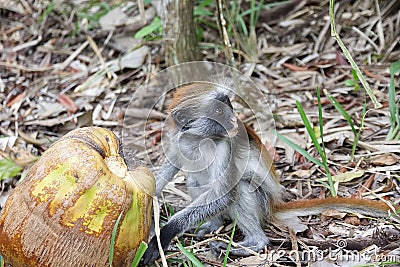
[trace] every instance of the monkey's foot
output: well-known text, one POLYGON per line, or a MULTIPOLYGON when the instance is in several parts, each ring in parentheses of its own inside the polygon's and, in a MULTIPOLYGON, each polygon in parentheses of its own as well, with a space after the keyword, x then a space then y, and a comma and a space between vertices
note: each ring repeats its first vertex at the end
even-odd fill
POLYGON ((196 234, 197 239, 201 239, 203 238, 205 234, 211 233, 216 231, 223 225, 223 221, 219 219, 214 219, 209 221, 208 221, 200 226, 196 234))
MULTIPOLYGON (((250 251, 259 252, 264 249, 265 249, 269 242, 267 238, 267 240, 263 240, 249 239, 238 243, 240 246, 248 248, 247 250, 243 248, 239 247, 235 248, 232 246, 229 252, 229 255, 240 257, 249 256, 253 255, 250 251)), ((211 251, 216 255, 221 255, 221 251, 223 250, 227 250, 227 248, 228 244, 224 242, 218 241, 212 241, 214 242, 210 242, 211 251)))

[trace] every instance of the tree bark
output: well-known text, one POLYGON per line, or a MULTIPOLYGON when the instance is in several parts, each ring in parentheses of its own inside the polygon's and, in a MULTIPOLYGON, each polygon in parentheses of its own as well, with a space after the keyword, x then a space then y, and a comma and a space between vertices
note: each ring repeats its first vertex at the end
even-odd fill
POLYGON ((167 65, 169 66, 196 60, 198 59, 198 50, 196 33, 193 16, 194 1, 186 0, 164 0, 163 2, 164 10, 163 27, 165 46, 165 60, 167 65))

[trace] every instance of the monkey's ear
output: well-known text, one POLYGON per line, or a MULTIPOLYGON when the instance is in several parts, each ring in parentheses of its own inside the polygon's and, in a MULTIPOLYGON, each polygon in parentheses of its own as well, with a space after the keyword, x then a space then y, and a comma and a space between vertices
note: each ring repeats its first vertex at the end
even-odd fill
POLYGON ((190 110, 186 108, 180 108, 176 110, 171 112, 171 115, 174 121, 177 128, 181 130, 185 129, 186 124, 191 120, 190 118, 190 114, 191 114, 190 110))

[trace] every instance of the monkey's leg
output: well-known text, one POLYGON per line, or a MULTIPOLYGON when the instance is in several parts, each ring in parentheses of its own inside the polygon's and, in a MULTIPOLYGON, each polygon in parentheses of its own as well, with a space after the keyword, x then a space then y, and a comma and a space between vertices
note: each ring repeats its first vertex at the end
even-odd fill
MULTIPOLYGON (((229 216, 233 222, 237 216, 237 227, 244 233, 244 240, 238 243, 239 245, 250 249, 256 252, 263 250, 269 243, 269 239, 265 234, 261 226, 266 212, 262 210, 262 206, 257 197, 256 194, 246 191, 243 185, 239 187, 241 188, 240 195, 237 202, 229 209, 229 216)), ((225 250, 228 245, 224 242, 212 242, 210 245, 213 252, 220 255, 221 249, 225 250)), ((230 255, 241 256, 248 256, 252 253, 240 247, 237 248, 232 247, 229 253, 230 255)))

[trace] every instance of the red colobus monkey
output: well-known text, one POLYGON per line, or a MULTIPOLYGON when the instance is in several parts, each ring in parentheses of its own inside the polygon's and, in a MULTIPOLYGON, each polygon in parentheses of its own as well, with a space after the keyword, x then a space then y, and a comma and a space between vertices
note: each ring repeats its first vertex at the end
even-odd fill
MULTIPOLYGON (((233 221, 237 217, 237 225, 243 233, 244 239, 238 244, 259 252, 270 242, 261 227, 280 214, 312 215, 320 213, 325 210, 331 208, 346 212, 355 212, 378 217, 387 216, 389 208, 384 202, 349 198, 329 198, 287 202, 282 201, 283 188, 277 178, 272 159, 255 132, 237 118, 231 105, 229 89, 208 82, 197 82, 177 88, 169 108, 170 114, 170 146, 167 152, 167 159, 156 178, 156 187, 158 196, 166 184, 181 170, 188 172, 186 184, 193 200, 191 204, 171 217, 167 224, 161 229, 160 238, 162 248, 166 249, 173 238, 204 221, 199 233, 216 231, 226 218, 233 221)), ((155 235, 151 240, 143 258, 143 263, 148 264, 159 258, 159 252, 155 235)), ((231 254, 241 256, 250 255, 247 251, 239 248, 230 250, 231 254)), ((221 243, 214 243, 214 249, 219 249, 225 246, 221 243)))

